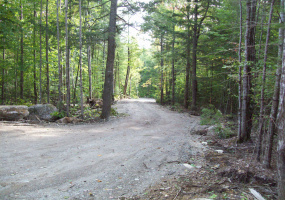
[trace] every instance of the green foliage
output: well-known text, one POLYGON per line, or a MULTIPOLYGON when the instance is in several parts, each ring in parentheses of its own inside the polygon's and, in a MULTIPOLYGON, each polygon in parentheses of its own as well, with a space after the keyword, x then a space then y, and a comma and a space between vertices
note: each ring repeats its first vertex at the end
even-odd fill
POLYGON ((96 109, 92 109, 88 106, 89 107, 85 107, 84 110, 84 117, 88 119, 93 118, 93 119, 97 117, 100 117, 101 113, 102 112, 96 109))
POLYGON ((216 135, 220 138, 223 139, 229 138, 233 136, 233 132, 229 129, 230 128, 224 127, 220 124, 218 124, 215 128, 214 130, 216 135))
POLYGON ((26 101, 22 99, 18 99, 17 103, 15 104, 20 105, 24 105, 29 107, 33 105, 34 104, 30 101, 26 101))
POLYGON ((218 124, 222 121, 223 117, 221 111, 217 109, 215 109, 213 105, 209 105, 209 108, 204 108, 202 109, 201 122, 200 120, 201 125, 211 125, 218 124))
POLYGON ((51 116, 56 119, 60 119, 65 117, 66 115, 67 114, 63 111, 59 112, 60 111, 56 111, 52 113, 51 112, 51 116))
POLYGON ((118 116, 119 114, 115 108, 111 108, 111 115, 114 116, 118 116))

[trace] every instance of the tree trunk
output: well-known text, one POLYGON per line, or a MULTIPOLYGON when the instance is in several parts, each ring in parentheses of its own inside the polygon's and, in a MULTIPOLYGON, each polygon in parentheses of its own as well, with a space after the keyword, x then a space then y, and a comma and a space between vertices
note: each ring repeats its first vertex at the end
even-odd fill
POLYGON ((66 87, 67 91, 66 98, 66 112, 67 116, 69 116, 70 102, 70 83, 69 66, 69 46, 68 37, 69 33, 68 28, 68 0, 65 0, 65 22, 66 40, 66 87))
MULTIPOLYGON (((23 28, 21 25, 21 39, 20 41, 21 51, 20 64, 21 62, 20 78, 20 97, 23 101, 24 95, 24 50, 23 33, 23 28)), ((20 21, 24 20, 23 19, 23 6, 21 0, 20 3, 20 8, 21 12, 20 17, 20 21)))
POLYGON ((110 118, 111 110, 112 97, 113 85, 113 71, 114 67, 115 51, 115 44, 116 24, 117 3, 117 0, 111 0, 110 16, 109 25, 108 46, 107 64, 106 65, 105 79, 103 95, 103 104, 101 118, 106 119, 110 118))
POLYGON ((41 4, 40 17, 40 23, 39 21, 40 27, 40 76, 39 78, 40 86, 39 99, 41 104, 42 102, 42 0, 41 0, 41 4))
POLYGON ((105 61, 105 52, 106 54, 105 50, 106 46, 105 35, 104 35, 103 50, 103 57, 102 64, 103 62, 102 69, 102 84, 103 82, 102 87, 102 92, 104 88, 104 75, 105 61))
POLYGON ((164 82, 163 78, 164 80, 163 74, 164 72, 163 67, 164 63, 163 56, 163 34, 161 34, 161 82, 160 91, 161 89, 160 94, 160 102, 162 106, 163 104, 164 95, 163 92, 164 82))
POLYGON ((193 44, 192 61, 192 100, 191 109, 195 110, 197 105, 197 78, 196 74, 197 64, 197 56, 198 36, 197 32, 198 28, 198 0, 195 0, 194 17, 193 37, 193 44))
MULTIPOLYGON (((266 73, 266 64, 267 60, 268 46, 270 35, 270 29, 273 11, 273 7, 275 0, 272 0, 271 5, 268 23, 267 35, 266 40, 264 55, 263 76, 262 79, 261 100, 260 98, 260 111, 259 124, 259 128, 258 130, 259 132, 257 148, 257 160, 260 161, 260 157, 261 153, 263 136, 264 129, 264 95, 265 91, 266 73)), ((265 160, 266 161, 265 166, 269 168, 270 164, 266 158, 270 157, 272 156, 266 155, 265 160)), ((268 145, 265 153, 268 154, 269 152, 268 147, 268 145)), ((268 142, 270 141, 268 140, 267 140, 268 142)))
MULTIPOLYGON (((259 43, 259 47, 257 56, 257 60, 260 60, 260 58, 262 46, 263 30, 265 16, 264 12, 265 12, 266 5, 265 1, 263 4, 262 15, 260 25, 260 32, 259 43)), ((259 3, 259 7, 260 7, 261 0, 259 3)), ((259 10, 259 8, 257 9, 259 10)))
POLYGON ((33 69, 33 73, 34 81, 33 79, 34 91, 34 104, 37 104, 37 94, 36 77, 36 26, 35 28, 36 24, 35 22, 36 18, 36 5, 34 2, 34 21, 33 38, 33 66, 34 64, 33 69))
MULTIPOLYGON (((76 92, 78 79, 80 68, 80 66, 78 62, 78 67, 76 75, 75 80, 73 91, 73 103, 74 107, 77 101, 76 92)), ((75 71, 75 66, 74 69, 73 71, 75 71)))
POLYGON ((252 92, 251 73, 251 69, 254 65, 255 59, 255 20, 256 4, 256 0, 247 0, 247 12, 245 40, 245 63, 243 71, 244 71, 243 82, 243 93, 242 106, 241 129, 241 137, 240 137, 238 142, 244 142, 250 140, 251 131, 252 125, 253 104, 251 98, 252 92))
MULTIPOLYGON (((88 65, 88 69, 89 85, 89 98, 92 98, 92 72, 91 59, 93 59, 92 55, 91 54, 91 47, 92 39, 90 36, 87 41, 88 41, 87 48, 87 55, 88 65)), ((86 23, 84 24, 87 24, 87 18, 89 14, 89 2, 88 0, 87 9, 85 20, 86 23)), ((86 26, 85 27, 86 29, 86 26)))
POLYGON ((87 46, 87 50, 88 68, 89 84, 89 98, 92 98, 92 77, 91 62, 91 44, 90 46, 91 41, 89 39, 89 44, 87 46))
POLYGON ((120 64, 120 59, 119 54, 117 54, 118 64, 117 70, 118 80, 118 85, 120 100, 122 98, 121 95, 121 87, 120 72, 120 66, 119 68, 120 64))
POLYGON ((2 80, 1 89, 1 93, 2 105, 4 105, 5 99, 4 91, 5 81, 5 71, 4 67, 5 55, 5 49, 3 46, 3 58, 2 73, 2 80))
POLYGON ((48 60, 49 62, 48 49, 49 46, 48 41, 48 0, 46 0, 46 68, 47 84, 47 103, 50 103, 50 90, 49 75, 49 65, 48 60))
POLYGON ((131 74, 130 76, 129 89, 129 95, 131 98, 131 74))
MULTIPOLYGON (((277 168, 278 170, 278 200, 284 200, 285 198, 285 130, 285 79, 285 45, 283 45, 283 49, 282 64, 280 86, 279 109, 278 107, 278 111, 277 122, 278 142, 277 148, 278 158, 277 168)), ((283 19, 283 24, 284 22, 284 10, 285 4, 284 0, 281 0, 281 8, 283 8, 281 12, 280 13, 281 19, 283 19)), ((284 38, 283 39, 283 44, 285 43, 284 38)), ((284 28, 283 30, 283 35, 284 37, 284 28)))
MULTIPOLYGON (((190 0, 187 0, 188 3, 187 8, 187 28, 186 51, 186 60, 187 58, 186 65, 186 72, 185 83, 184 100, 184 106, 187 110, 189 106, 189 93, 190 87, 189 89, 190 81, 190 4, 189 6, 190 0)), ((196 7, 195 8, 196 10, 196 7)))
POLYGON ((280 14, 280 18, 279 23, 280 21, 281 26, 279 29, 279 39, 278 56, 278 60, 276 73, 276 77, 274 90, 272 102, 268 132, 268 148, 269 152, 267 154, 265 151, 265 158, 264 162, 267 162, 269 167, 270 167, 271 158, 272 152, 273 137, 276 131, 276 121, 278 109, 279 100, 280 92, 280 84, 281 74, 282 60, 283 46, 284 40, 283 42, 284 36, 284 27, 283 29, 285 17, 284 16, 284 11, 285 7, 284 4, 284 0, 281 0, 281 6, 280 10, 281 10, 280 14))
POLYGON ((193 43, 192 62, 192 100, 191 109, 196 110, 197 108, 197 104, 198 88, 197 77, 196 73, 197 67, 197 53, 198 41, 200 34, 201 27, 203 22, 207 16, 207 13, 210 5, 210 1, 208 0, 207 2, 207 6, 204 15, 201 19, 198 25, 198 15, 200 15, 198 12, 198 0, 195 0, 194 17, 193 37, 193 43))
POLYGON ((126 76, 125 81, 124 89, 123 94, 125 98, 127 91, 128 82, 130 71, 130 52, 129 43, 128 46, 128 63, 126 76))
POLYGON ((59 77, 58 90, 58 109, 60 113, 62 109, 62 94, 61 90, 62 84, 62 75, 61 62, 60 64, 61 57, 60 44, 59 40, 60 40, 59 21, 59 0, 57 0, 57 45, 58 49, 57 47, 58 53, 58 73, 59 77))
POLYGON ((172 75, 172 93, 171 104, 174 105, 175 103, 175 81, 176 83, 175 76, 175 24, 173 24, 173 33, 172 48, 172 73, 171 71, 172 75))
POLYGON ((242 59, 241 55, 242 35, 242 0, 239 0, 240 12, 240 30, 239 47, 239 87, 238 91, 239 95, 238 100, 239 105, 238 112, 238 140, 242 139, 241 138, 241 119, 242 101, 242 63, 241 65, 242 59))
POLYGON ((80 51, 79 58, 80 74, 80 96, 81 102, 80 100, 81 114, 82 119, 84 116, 83 99, 83 93, 82 76, 82 24, 81 7, 81 0, 79 0, 79 10, 80 20, 79 35, 80 51))

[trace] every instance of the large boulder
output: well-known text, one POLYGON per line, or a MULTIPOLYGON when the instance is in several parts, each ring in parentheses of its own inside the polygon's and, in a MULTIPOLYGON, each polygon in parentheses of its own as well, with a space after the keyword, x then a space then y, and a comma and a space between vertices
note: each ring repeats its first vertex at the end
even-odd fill
POLYGON ((27 117, 29 114, 28 108, 27 106, 19 105, 9 105, 5 106, 0 106, 0 120, 4 120, 15 121, 22 119, 25 117, 27 117))
POLYGON ((42 120, 51 121, 53 120, 53 116, 51 114, 57 111, 57 108, 51 104, 37 104, 28 108, 29 112, 30 112, 29 119, 37 119, 37 118, 42 120))

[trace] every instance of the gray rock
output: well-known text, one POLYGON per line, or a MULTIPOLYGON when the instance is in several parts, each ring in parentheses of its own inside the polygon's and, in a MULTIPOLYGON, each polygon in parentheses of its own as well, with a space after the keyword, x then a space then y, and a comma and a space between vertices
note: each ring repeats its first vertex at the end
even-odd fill
POLYGON ((37 104, 28 108, 29 112, 30 112, 29 119, 35 119, 37 115, 37 117, 42 120, 51 121, 53 120, 53 116, 50 114, 57 111, 57 108, 51 104, 37 104))
POLYGON ((215 128, 218 126, 214 125, 211 125, 213 126, 208 127, 207 131, 207 135, 210 136, 215 136, 215 128))
POLYGON ((0 106, 0 120, 2 120, 15 121, 20 120, 29 115, 28 107, 27 106, 19 105, 9 105, 5 106, 0 106))

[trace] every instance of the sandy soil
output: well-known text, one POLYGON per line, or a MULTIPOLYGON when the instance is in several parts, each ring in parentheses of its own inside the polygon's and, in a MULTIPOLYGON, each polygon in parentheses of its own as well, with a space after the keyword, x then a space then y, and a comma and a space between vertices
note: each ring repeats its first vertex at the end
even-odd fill
POLYGON ((118 102, 115 106, 119 113, 127 113, 125 117, 115 118, 103 123, 74 125, 40 124, 8 123, 0 122, 0 199, 115 199, 140 194, 148 187, 155 184, 164 178, 185 174, 189 169, 182 165, 192 157, 203 151, 202 145, 189 133, 199 122, 199 117, 191 117, 187 114, 174 112, 158 105, 151 99, 140 99, 138 100, 125 100, 118 102))

